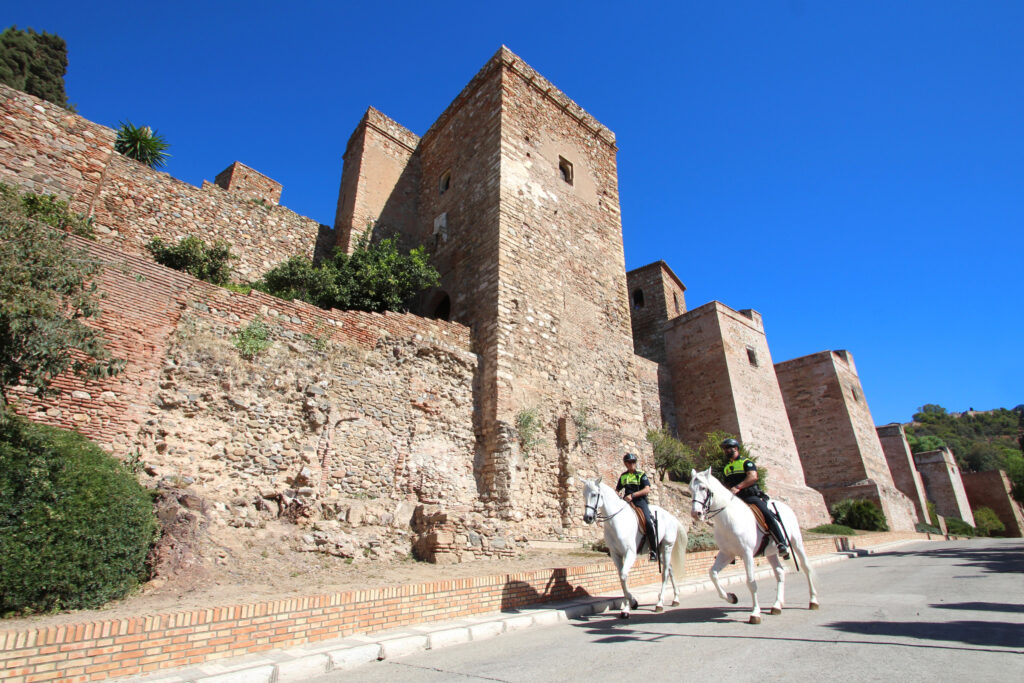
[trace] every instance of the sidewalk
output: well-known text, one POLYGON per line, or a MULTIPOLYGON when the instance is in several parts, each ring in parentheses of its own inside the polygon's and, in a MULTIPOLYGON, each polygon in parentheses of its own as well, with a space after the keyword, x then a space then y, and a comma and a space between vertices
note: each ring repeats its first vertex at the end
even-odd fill
MULTIPOLYGON (((347 670, 381 660, 397 658, 417 652, 484 640, 520 630, 553 625, 619 608, 620 597, 589 597, 516 610, 384 631, 367 636, 355 636, 287 649, 216 661, 196 666, 165 671, 142 677, 120 679, 137 683, 291 683, 305 681, 331 671, 347 670)), ((817 567, 916 542, 912 540, 903 540, 863 549, 840 552, 810 558, 811 565, 817 567)), ((713 588, 709 579, 697 577, 678 582, 681 599, 713 588)), ((633 592, 642 605, 653 605, 661 583, 634 588, 633 592)), ((721 574, 722 585, 745 584, 742 564, 738 562, 721 574)), ((771 577, 771 568, 763 567, 754 572, 758 580, 771 577)), ((670 586, 665 599, 672 600, 670 586)))

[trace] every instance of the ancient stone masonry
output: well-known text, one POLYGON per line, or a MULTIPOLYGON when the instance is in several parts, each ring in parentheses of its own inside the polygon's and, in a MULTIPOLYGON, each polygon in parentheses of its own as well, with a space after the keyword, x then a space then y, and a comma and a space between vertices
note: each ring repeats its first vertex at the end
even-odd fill
POLYGON ((236 162, 231 168, 231 191, 207 182, 200 189, 113 152, 116 133, 52 104, 0 84, 0 181, 34 192, 53 194, 70 202, 70 209, 93 217, 98 240, 129 253, 145 254, 144 245, 155 236, 172 242, 192 234, 206 240, 221 239, 230 243, 239 258, 232 264, 238 279, 251 280, 296 253, 312 257, 319 234, 333 231, 276 204, 280 196, 280 185, 236 162))
POLYGON ((848 351, 825 351, 776 364, 775 370, 798 449, 807 483, 821 493, 829 506, 846 499, 867 499, 879 504, 892 530, 913 530, 917 519, 913 504, 895 485, 873 422, 852 356, 848 351))
MULTIPOLYGON (((115 131, 0 85, 0 181, 69 199, 72 209, 93 216, 99 242, 75 241, 112 266, 103 273, 103 327, 115 355, 129 360, 126 373, 99 383, 59 377, 59 395, 45 400, 19 390, 18 410, 34 419, 77 429, 121 455, 140 451, 152 478, 191 485, 210 503, 211 527, 243 531, 282 518, 302 523, 301 549, 348 557, 385 557, 410 551, 436 562, 515 554, 530 541, 563 542, 588 538, 573 474, 619 475, 623 452, 637 452, 644 470, 654 471, 646 430, 664 428, 691 443, 718 429, 743 437, 768 473, 768 490, 794 507, 807 528, 829 520, 823 496, 808 487, 759 314, 712 302, 687 313, 683 284, 663 261, 625 273, 615 135, 504 46, 499 49, 421 137, 372 107, 366 110, 347 143, 333 231, 278 205, 281 185, 237 161, 200 189, 114 153, 115 131), (256 293, 239 295, 153 264, 144 245, 155 236, 174 241, 187 235, 228 241, 237 255, 236 278, 253 279, 293 254, 321 257, 338 248, 350 254, 362 240, 395 236, 405 248, 424 244, 441 276, 440 286, 415 298, 411 314, 326 311, 256 293), (269 326, 272 348, 252 361, 240 359, 233 345, 237 332, 258 318, 269 326)), ((820 428, 844 435, 852 470, 844 484, 868 483, 897 528, 904 528, 901 505, 873 434, 869 412, 844 395, 845 407, 820 414, 820 428)), ((860 386, 848 355, 848 370, 833 370, 844 390, 860 386)))
POLYGON ((973 516, 958 466, 954 456, 948 448, 914 454, 915 465, 923 480, 926 490, 928 500, 935 504, 937 513, 946 517, 956 517, 974 526, 973 516))
POLYGON ((540 536, 572 536, 580 533, 569 509, 576 503, 568 474, 579 468, 617 476, 622 451, 641 451, 650 469, 649 448, 644 439, 644 413, 630 336, 613 135, 504 47, 479 72, 420 140, 375 110, 368 111, 349 141, 338 206, 339 245, 347 249, 368 226, 375 226, 374 234, 394 234, 429 248, 442 277, 442 286, 419 301, 419 310, 428 315, 442 315, 471 326, 481 358, 479 436, 476 464, 481 496, 492 513, 520 522, 520 527, 540 536), (530 453, 521 448, 515 422, 522 411, 534 411, 543 426, 542 443, 530 453), (593 427, 584 439, 574 439, 574 417, 586 412, 593 427))
POLYGON ((1012 485, 1005 471, 999 470, 982 472, 965 472, 961 474, 964 489, 973 511, 984 506, 993 510, 1006 528, 1000 535, 1019 538, 1024 536, 1024 510, 1021 505, 1012 495, 1012 485))
POLYGON ((807 486, 768 347, 760 314, 750 310, 737 312, 715 301, 674 318, 666 332, 665 351, 674 389, 674 401, 681 440, 692 443, 699 443, 707 432, 721 430, 738 435, 750 449, 759 464, 768 468, 768 492, 793 507, 805 528, 830 521, 822 495, 807 486))
POLYGON ((930 524, 926 503, 927 499, 923 480, 914 463, 914 459, 902 425, 895 423, 875 428, 892 476, 894 485, 910 499, 914 505, 919 522, 930 524))

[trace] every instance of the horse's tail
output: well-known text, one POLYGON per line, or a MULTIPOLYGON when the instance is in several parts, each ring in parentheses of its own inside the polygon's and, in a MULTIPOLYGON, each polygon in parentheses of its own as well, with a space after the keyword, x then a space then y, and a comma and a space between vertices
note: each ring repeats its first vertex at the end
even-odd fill
POLYGON ((686 530, 677 519, 677 532, 676 541, 673 547, 671 562, 672 573, 676 580, 682 580, 685 576, 685 557, 688 540, 688 535, 686 530))

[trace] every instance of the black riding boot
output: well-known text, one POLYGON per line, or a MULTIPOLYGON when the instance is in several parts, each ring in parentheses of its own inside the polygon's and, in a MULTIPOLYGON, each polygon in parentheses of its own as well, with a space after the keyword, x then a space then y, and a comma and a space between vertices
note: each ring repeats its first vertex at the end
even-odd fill
POLYGON ((786 560, 790 559, 790 555, 786 539, 780 524, 774 514, 769 511, 766 515, 766 519, 771 533, 777 544, 780 557, 786 560))
POLYGON ((648 542, 649 551, 649 559, 652 561, 657 561, 658 557, 658 546, 656 534, 654 532, 652 521, 647 520, 646 529, 646 534, 648 542))

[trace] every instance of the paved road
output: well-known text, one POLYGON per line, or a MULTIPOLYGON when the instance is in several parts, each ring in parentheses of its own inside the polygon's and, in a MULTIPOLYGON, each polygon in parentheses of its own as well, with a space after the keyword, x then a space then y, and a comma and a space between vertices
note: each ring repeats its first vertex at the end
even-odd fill
MULTIPOLYGON (((1013 539, 916 544, 819 568, 821 611, 808 611, 803 575, 788 574, 787 595, 790 607, 780 616, 769 616, 758 626, 745 624, 749 599, 743 586, 740 605, 727 605, 709 591, 685 598, 681 607, 656 615, 644 606, 628 622, 606 614, 382 662, 317 678, 317 683, 332 681, 482 681, 731 680, 805 680, 822 677, 880 681, 957 680, 969 676, 971 681, 1024 680, 1024 541, 1013 539)), ((770 605, 774 597, 774 582, 760 581, 762 605, 770 605)))

